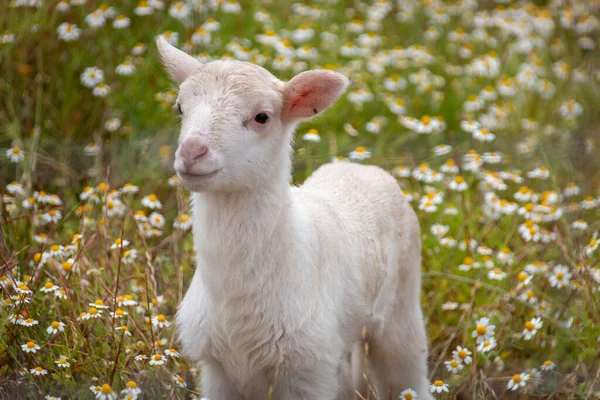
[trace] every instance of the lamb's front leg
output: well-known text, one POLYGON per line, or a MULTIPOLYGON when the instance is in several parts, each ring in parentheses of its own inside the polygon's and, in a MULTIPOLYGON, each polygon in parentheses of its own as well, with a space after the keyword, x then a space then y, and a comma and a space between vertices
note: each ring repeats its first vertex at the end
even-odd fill
POLYGON ((280 400, 337 400, 340 392, 340 364, 317 360, 301 367, 284 367, 284 371, 280 374, 274 394, 273 398, 280 400))
POLYGON ((211 400, 245 400, 246 398, 239 393, 235 388, 233 384, 227 377, 220 363, 216 361, 210 361, 202 364, 201 371, 201 382, 202 386, 201 390, 203 396, 211 400))

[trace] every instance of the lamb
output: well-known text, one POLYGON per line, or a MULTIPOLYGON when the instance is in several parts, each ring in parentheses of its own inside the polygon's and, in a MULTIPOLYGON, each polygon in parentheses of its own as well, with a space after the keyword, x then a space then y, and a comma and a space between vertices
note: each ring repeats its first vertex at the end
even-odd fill
POLYGON ((179 308, 176 320, 183 352, 201 366, 202 395, 212 400, 264 400, 271 393, 272 399, 341 400, 356 398, 356 392, 366 394, 367 386, 362 372, 368 369, 368 383, 381 399, 396 399, 402 390, 412 387, 421 399, 430 399, 427 375, 427 339, 420 302, 421 258, 420 228, 417 217, 392 176, 378 167, 344 163, 327 164, 319 168, 301 187, 290 187, 293 134, 298 124, 325 112, 345 91, 350 81, 341 74, 326 69, 302 72, 284 83, 262 67, 246 62, 222 60, 203 63, 174 47, 161 37, 156 43, 165 69, 180 87, 176 104, 181 114, 181 128, 174 165, 182 184, 192 192, 193 231, 197 268, 189 288, 179 308), (363 339, 369 344, 366 358, 363 339))

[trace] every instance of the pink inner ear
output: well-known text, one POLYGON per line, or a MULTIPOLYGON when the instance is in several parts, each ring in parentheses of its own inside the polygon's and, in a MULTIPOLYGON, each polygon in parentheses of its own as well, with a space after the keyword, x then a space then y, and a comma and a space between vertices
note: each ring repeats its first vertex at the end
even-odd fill
POLYGON ((347 78, 342 75, 332 71, 324 70, 315 70, 301 73, 286 84, 284 91, 284 106, 283 119, 291 121, 311 118, 329 108, 344 92, 348 84, 347 78))

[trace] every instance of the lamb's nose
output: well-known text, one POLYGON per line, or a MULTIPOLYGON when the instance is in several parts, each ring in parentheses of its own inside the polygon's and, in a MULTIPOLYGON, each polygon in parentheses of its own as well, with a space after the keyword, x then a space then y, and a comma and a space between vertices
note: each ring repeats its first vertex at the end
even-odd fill
POLYGON ((190 169, 194 164, 202 159, 208 152, 208 147, 202 139, 198 137, 190 137, 183 142, 180 147, 179 155, 186 169, 190 169))

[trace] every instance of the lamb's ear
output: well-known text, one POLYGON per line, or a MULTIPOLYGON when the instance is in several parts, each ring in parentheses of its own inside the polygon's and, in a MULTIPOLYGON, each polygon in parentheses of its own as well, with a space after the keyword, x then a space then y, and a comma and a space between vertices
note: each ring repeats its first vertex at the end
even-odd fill
POLYGON ((202 65, 198 60, 173 46, 162 36, 161 36, 155 41, 163 64, 168 73, 174 81, 180 84, 189 76, 200 69, 202 65))
POLYGON ((283 100, 282 121, 291 122, 310 119, 321 113, 335 103, 344 92, 349 84, 348 78, 341 74, 330 70, 313 70, 302 72, 285 84, 283 91, 283 100))

